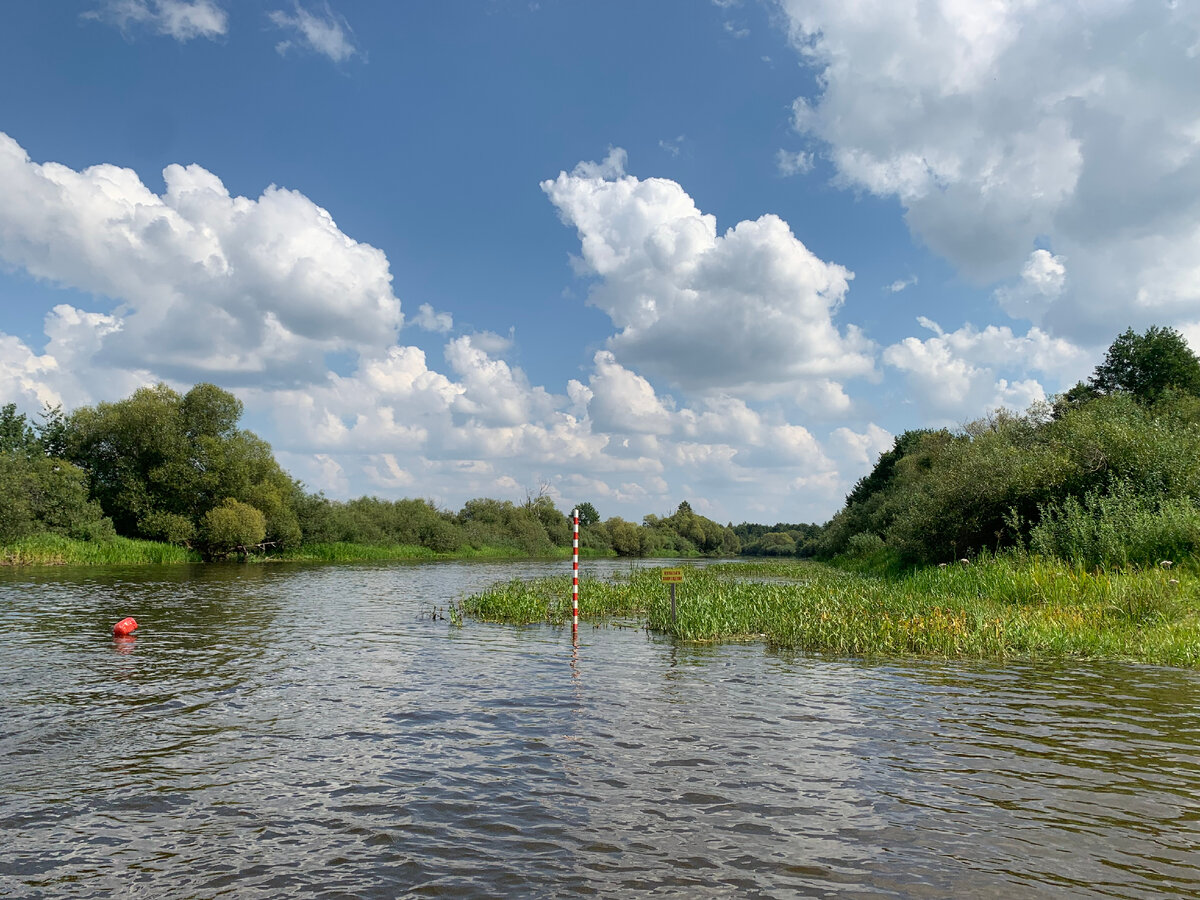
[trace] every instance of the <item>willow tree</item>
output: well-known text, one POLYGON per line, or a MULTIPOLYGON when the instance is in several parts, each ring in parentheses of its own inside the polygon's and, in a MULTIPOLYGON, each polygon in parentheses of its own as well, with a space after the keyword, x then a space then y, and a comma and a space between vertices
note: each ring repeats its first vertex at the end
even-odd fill
POLYGON ((237 426, 244 408, 235 396, 211 384, 198 384, 182 396, 163 383, 138 390, 126 400, 77 409, 68 420, 67 451, 71 460, 87 471, 91 491, 121 534, 180 541, 196 531, 207 513, 230 498, 250 505, 264 513, 268 539, 285 543, 299 542, 300 533, 292 503, 298 487, 280 467, 266 441, 237 426))

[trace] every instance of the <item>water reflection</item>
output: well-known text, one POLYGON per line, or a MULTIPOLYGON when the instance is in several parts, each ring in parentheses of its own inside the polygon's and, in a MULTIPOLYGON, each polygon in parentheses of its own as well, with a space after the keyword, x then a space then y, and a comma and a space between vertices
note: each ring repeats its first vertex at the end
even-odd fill
POLYGON ((1200 681, 1195 673, 1135 666, 883 663, 815 658, 751 646, 678 645, 635 629, 585 628, 574 642, 569 628, 454 625, 428 616, 428 609, 499 578, 553 571, 553 567, 450 563, 433 565, 314 567, 219 566, 155 570, 0 572, 0 610, 14 627, 0 649, 0 777, 7 788, 0 812, 0 894, 97 897, 118 893, 198 897, 625 894, 651 892, 705 896, 1191 896, 1200 893, 1200 681), (142 623, 135 641, 117 643, 106 630, 126 613, 142 623))

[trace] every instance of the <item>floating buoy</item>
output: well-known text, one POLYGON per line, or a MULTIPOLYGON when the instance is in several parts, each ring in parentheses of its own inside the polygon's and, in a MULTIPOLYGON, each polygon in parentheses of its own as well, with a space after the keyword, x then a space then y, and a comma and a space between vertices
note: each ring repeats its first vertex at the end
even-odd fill
POLYGON ((123 637, 129 635, 138 628, 138 624, 133 617, 127 617, 113 625, 112 632, 115 637, 123 637))

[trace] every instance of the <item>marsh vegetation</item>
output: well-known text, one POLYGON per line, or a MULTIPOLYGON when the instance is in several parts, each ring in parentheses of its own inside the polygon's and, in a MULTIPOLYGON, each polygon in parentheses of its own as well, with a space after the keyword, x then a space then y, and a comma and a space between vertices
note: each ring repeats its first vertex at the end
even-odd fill
MULTIPOLYGON (((678 592, 677 618, 671 621, 669 596, 658 569, 634 569, 615 579, 584 579, 580 591, 580 614, 585 622, 600 626, 613 617, 635 618, 648 629, 688 642, 761 641, 769 646, 845 656, 928 656, 952 658, 1025 659, 1067 658, 1139 661, 1185 667, 1200 667, 1200 579, 1193 568, 1161 567, 1103 573, 1032 555, 1011 553, 999 556, 985 555, 969 563, 898 572, 853 571, 813 561, 724 563, 688 568, 678 592)), ((570 578, 552 577, 529 581, 511 580, 463 599, 460 609, 464 618, 516 624, 569 622, 570 578)))

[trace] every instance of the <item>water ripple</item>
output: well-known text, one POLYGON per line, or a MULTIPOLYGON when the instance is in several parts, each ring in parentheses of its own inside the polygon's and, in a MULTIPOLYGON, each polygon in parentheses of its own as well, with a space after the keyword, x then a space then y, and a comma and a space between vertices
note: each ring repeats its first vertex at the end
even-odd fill
POLYGON ((539 566, 438 564, 423 565, 26 572, 0 574, 0 611, 12 626, 0 651, 0 773, 6 792, 0 811, 0 894, 23 897, 336 897, 685 894, 690 896, 987 897, 1162 897, 1200 894, 1200 677, 1177 670, 1109 665, 875 664, 768 652, 757 646, 676 646, 634 629, 585 627, 577 652, 560 628, 452 627, 427 612, 495 579, 547 571, 539 566), (130 611, 143 623, 134 642, 115 643, 106 628, 130 611))

